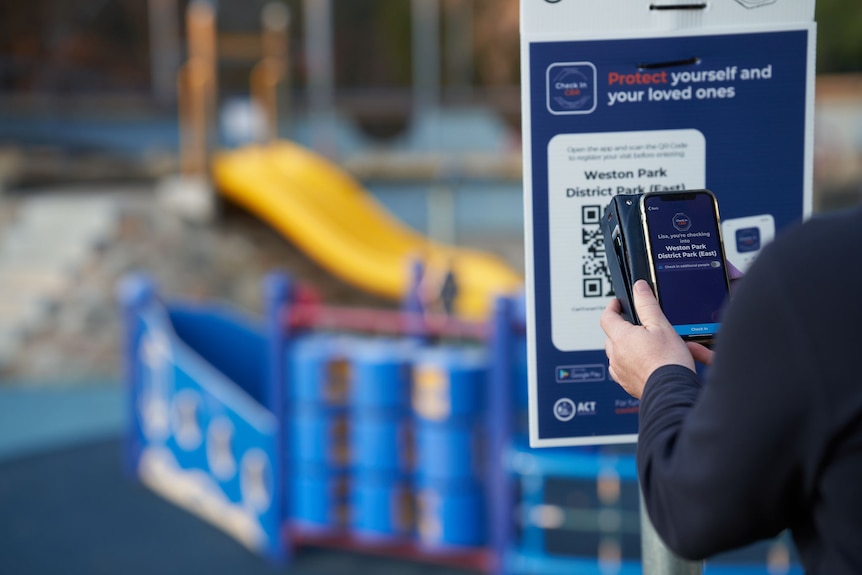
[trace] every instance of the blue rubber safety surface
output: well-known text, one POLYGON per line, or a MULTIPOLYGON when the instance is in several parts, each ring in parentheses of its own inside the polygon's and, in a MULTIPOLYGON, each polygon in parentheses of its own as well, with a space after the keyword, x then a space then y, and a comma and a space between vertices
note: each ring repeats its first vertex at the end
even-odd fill
POLYGON ((119 434, 122 426, 125 401, 122 386, 111 382, 80 384, 11 383, 3 382, 0 386, 0 461, 37 452, 119 434))
POLYGON ((363 573, 386 575, 465 575, 477 572, 320 548, 302 548, 288 568, 271 565, 214 527, 158 497, 124 473, 122 465, 122 389, 117 385, 69 388, 0 387, 0 573, 19 575, 173 575, 207 574, 212 575, 333 575, 363 573))
POLYGON ((0 574, 126 575, 162 574, 261 575, 280 573, 295 575, 332 575, 362 573, 381 575, 464 575, 475 572, 325 549, 302 548, 290 567, 277 567, 269 564, 217 529, 163 500, 122 473, 121 466, 121 442, 118 437, 93 441, 5 461, 0 469, 0 574))

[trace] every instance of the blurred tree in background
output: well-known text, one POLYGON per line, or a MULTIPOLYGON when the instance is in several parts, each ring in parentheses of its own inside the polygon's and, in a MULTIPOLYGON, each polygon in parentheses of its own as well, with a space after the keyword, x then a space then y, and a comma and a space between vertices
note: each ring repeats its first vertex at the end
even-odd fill
POLYGON ((475 48, 478 74, 481 81, 491 85, 514 85, 520 82, 519 62, 520 58, 519 13, 519 0, 475 0, 476 10, 475 48))
POLYGON ((0 91, 18 91, 44 93, 143 91, 148 88, 147 0, 88 0, 71 2, 64 0, 0 0, 0 91))
POLYGON ((817 0, 815 15, 818 25, 817 58, 817 73, 834 73, 857 72, 862 70, 862 2, 858 0, 817 0))
MULTIPOLYGON (((0 0, 0 93, 77 93, 146 92, 150 81, 148 0, 0 0)), ((340 88, 409 89, 411 82, 411 0, 332 0, 335 31, 336 84, 340 88)), ((519 0, 440 0, 441 13, 467 2, 472 7, 469 44, 473 53, 463 55, 469 59, 473 86, 480 88, 518 85, 519 79, 519 0)), ((818 72, 822 74, 862 71, 862 2, 858 0, 816 0, 816 18, 818 22, 818 72)), ((259 11, 266 0, 219 0, 219 26, 227 34, 246 34, 246 45, 252 45, 259 30, 259 11)), ((303 85, 302 22, 304 0, 280 0, 292 10, 293 58, 297 89, 303 85)), ((235 86, 231 86, 229 69, 226 89, 246 89, 247 70, 237 70, 235 86)), ((182 13, 190 0, 175 0, 181 36, 183 32, 182 13)), ((453 53, 445 53, 445 41, 440 41, 445 83, 446 58, 453 59, 453 53)), ((441 36, 444 40, 452 21, 443 17, 441 36)))
POLYGON ((409 86, 411 78, 410 69, 411 22, 410 2, 402 0, 379 0, 359 2, 355 1, 334 2, 335 36, 337 60, 336 67, 337 74, 336 83, 342 85, 386 87, 409 86))

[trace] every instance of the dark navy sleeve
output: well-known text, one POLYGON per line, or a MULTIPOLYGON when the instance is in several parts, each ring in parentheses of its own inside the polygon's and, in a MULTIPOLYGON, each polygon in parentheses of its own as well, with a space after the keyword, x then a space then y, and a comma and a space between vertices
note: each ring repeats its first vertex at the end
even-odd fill
POLYGON ((714 363, 702 386, 695 372, 680 366, 665 366, 655 371, 647 381, 641 403, 637 459, 639 475, 647 509, 659 535, 671 549, 684 558, 697 559, 779 534, 792 520, 793 504, 802 493, 802 462, 806 455, 808 436, 804 414, 813 375, 804 358, 805 336, 794 326, 792 306, 782 294, 780 277, 773 265, 766 261, 744 277, 724 320, 714 363))

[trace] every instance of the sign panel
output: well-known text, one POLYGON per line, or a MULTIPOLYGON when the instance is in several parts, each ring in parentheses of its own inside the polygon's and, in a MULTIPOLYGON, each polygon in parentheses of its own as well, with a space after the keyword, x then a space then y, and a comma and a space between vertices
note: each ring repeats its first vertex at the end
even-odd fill
POLYGON ((599 316, 613 296, 599 222, 606 204, 617 194, 708 188, 718 197, 730 262, 744 270, 776 232, 810 214, 811 201, 814 23, 812 2, 798 2, 783 12, 779 3, 751 8, 735 3, 678 24, 677 29, 655 29, 657 21, 648 9, 642 22, 629 15, 626 28, 595 11, 613 14, 606 1, 582 2, 526 0, 522 3, 523 110, 531 446, 578 445, 636 441, 638 404, 609 379, 599 316), (770 5, 774 11, 771 25, 757 24, 770 5), (799 13, 800 4, 810 5, 810 11, 799 13), (566 31, 566 25, 591 27, 566 31))

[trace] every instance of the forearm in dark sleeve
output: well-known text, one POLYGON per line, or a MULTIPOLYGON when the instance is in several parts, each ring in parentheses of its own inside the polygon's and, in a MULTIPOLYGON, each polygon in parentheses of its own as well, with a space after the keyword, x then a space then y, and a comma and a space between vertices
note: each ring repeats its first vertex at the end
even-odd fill
POLYGON ((681 470, 675 470, 681 459, 675 451, 677 439, 686 417, 694 405, 701 390, 701 384, 696 374, 684 366, 670 365, 658 369, 648 378, 641 404, 637 459, 641 486, 651 519, 660 535, 676 551, 690 556, 696 543, 688 541, 685 535, 691 533, 691 525, 702 520, 687 513, 689 496, 668 481, 668 477, 678 476, 681 470))
POLYGON ((638 456, 638 468, 646 505, 658 533, 673 551, 687 558, 701 558, 778 533, 788 523, 789 504, 798 494, 799 460, 806 433, 803 412, 810 373, 795 359, 802 355, 794 342, 793 327, 788 325, 781 296, 769 291, 774 282, 756 280, 745 293, 741 292, 724 324, 715 363, 703 387, 694 373, 680 366, 664 366, 648 379, 641 405, 638 456), (776 331, 786 336, 780 345, 763 345, 774 338, 776 331))

